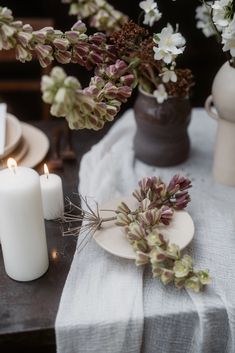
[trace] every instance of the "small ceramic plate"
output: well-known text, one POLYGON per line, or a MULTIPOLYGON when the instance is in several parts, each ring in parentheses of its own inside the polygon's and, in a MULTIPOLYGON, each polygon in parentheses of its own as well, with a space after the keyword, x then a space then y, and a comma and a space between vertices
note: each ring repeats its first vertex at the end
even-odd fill
MULTIPOLYGON (((127 239, 122 227, 115 226, 114 220, 109 222, 105 222, 100 230, 96 231, 94 238, 98 245, 110 253, 117 256, 128 259, 135 259, 135 253, 127 239)), ((192 240, 194 233, 194 224, 192 219, 190 215, 185 211, 176 211, 173 216, 173 218, 169 226, 165 226, 163 225, 159 227, 161 233, 168 239, 170 243, 174 243, 180 247, 180 249, 184 249, 192 240)), ((118 204, 122 201, 126 202, 130 209, 135 209, 136 201, 132 198, 121 198, 123 199, 115 200, 100 207, 100 215, 103 217, 110 217, 114 216, 114 212, 106 211, 101 211, 109 209, 115 210, 118 204)))
POLYGON ((21 140, 19 144, 16 149, 15 148, 11 155, 12 157, 13 158, 19 163, 29 150, 29 146, 27 142, 23 136, 22 136, 21 140))
POLYGON ((8 156, 0 162, 5 169, 7 166, 7 161, 9 157, 14 158, 18 165, 19 165, 19 163, 29 150, 29 146, 27 142, 23 136, 22 137, 19 143, 15 149, 11 152, 9 156, 8 156))
POLYGON ((39 129, 29 124, 25 123, 21 123, 22 131, 22 137, 21 141, 16 149, 12 151, 13 152, 6 157, 8 158, 3 159, 1 164, 4 169, 7 165, 7 159, 10 157, 14 158, 19 166, 23 166, 33 168, 39 164, 44 158, 47 154, 50 146, 49 141, 46 135, 39 129))
POLYGON ((50 145, 48 137, 39 129, 31 125, 26 123, 22 123, 22 135, 26 142, 28 146, 28 151, 19 162, 19 165, 32 168, 36 166, 44 159, 48 152, 50 145))
POLYGON ((16 117, 11 114, 7 114, 6 123, 6 140, 5 145, 4 152, 1 156, 0 154, 0 159, 2 159, 9 155, 17 146, 19 143, 22 136, 22 127, 20 122, 16 117))

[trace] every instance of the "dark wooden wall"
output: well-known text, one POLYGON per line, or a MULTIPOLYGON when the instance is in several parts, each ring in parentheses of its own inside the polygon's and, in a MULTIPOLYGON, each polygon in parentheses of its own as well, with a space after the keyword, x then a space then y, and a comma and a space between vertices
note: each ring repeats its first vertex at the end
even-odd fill
MULTIPOLYGON (((181 31, 187 40, 187 47, 184 54, 179 63, 183 67, 188 67, 192 70, 195 77, 195 85, 192 98, 192 104, 195 106, 202 106, 207 96, 210 92, 211 83, 215 74, 225 59, 219 46, 213 38, 206 39, 200 31, 196 29, 195 18, 195 9, 199 2, 198 0, 157 0, 160 9, 163 13, 163 18, 159 24, 159 26, 169 22, 174 25, 178 23, 181 31)), ((55 22, 55 26, 59 29, 66 30, 76 21, 76 17, 68 16, 68 4, 62 4, 60 0, 42 0, 38 1, 16 0, 3 0, 0 6, 7 6, 12 9, 15 17, 52 17, 55 22)), ((3 97, 9 101, 13 111, 17 110, 23 119, 34 119, 39 117, 40 95, 24 94, 19 93, 16 95, 8 95, 3 97)), ((29 76, 39 72, 39 67, 28 64, 20 65, 3 68, 0 67, 0 77, 9 76, 22 75, 29 76)), ((139 12, 139 0, 110 0, 110 3, 129 15, 132 19, 137 20, 139 12)), ((66 71, 77 76, 84 83, 87 78, 87 73, 82 69, 74 65, 67 65, 66 71)), ((126 106, 130 106, 133 102, 133 100, 126 106)), ((155 27, 156 32, 160 27, 155 27)))

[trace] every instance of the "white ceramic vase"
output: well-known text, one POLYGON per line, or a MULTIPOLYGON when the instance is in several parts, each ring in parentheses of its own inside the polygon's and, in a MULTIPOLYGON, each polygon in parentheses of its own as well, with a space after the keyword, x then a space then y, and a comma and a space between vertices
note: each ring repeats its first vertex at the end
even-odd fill
POLYGON ((215 181, 226 185, 235 186, 235 68, 231 67, 227 61, 219 70, 214 79, 212 87, 212 94, 207 99, 205 103, 205 108, 208 114, 218 122, 217 133, 215 145, 213 169, 213 174, 215 181))

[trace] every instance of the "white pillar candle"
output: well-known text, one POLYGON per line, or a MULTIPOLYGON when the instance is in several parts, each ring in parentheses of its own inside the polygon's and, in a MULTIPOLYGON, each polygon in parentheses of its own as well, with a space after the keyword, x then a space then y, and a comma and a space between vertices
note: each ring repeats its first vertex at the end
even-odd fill
POLYGON ((64 208, 63 190, 61 178, 58 175, 49 173, 46 163, 44 166, 44 175, 40 176, 41 191, 42 195, 43 210, 44 218, 47 220, 51 220, 59 218, 63 216, 64 208))
POLYGON ((47 271, 49 264, 44 221, 43 216, 42 203, 40 187, 39 176, 35 171, 29 168, 21 167, 17 167, 15 160, 9 159, 9 168, 0 171, 0 235, 5 269, 7 274, 12 278, 19 281, 28 281, 33 280, 41 276, 47 271))

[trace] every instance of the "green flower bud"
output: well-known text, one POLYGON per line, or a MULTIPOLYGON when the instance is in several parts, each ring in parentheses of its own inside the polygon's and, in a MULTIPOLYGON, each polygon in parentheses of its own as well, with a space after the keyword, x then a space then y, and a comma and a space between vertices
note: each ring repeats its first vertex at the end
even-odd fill
POLYGON ((22 28, 24 32, 32 33, 33 31, 33 30, 32 26, 28 24, 24 24, 22 28))
POLYGON ((4 18, 2 19, 8 20, 6 21, 11 21, 13 20, 12 11, 6 7, 0 7, 0 16, 4 18))
POLYGON ((84 118, 82 118, 80 114, 78 109, 72 109, 66 116, 66 120, 67 120, 71 129, 76 129, 80 128, 81 129, 86 127, 86 122, 84 118))
POLYGON ((126 203, 122 202, 118 205, 118 206, 116 210, 117 213, 124 213, 128 214, 132 212, 131 211, 129 207, 128 207, 126 203))
POLYGON ((59 63, 65 64, 70 63, 72 54, 71 53, 70 51, 57 51, 59 50, 55 51, 54 55, 56 59, 59 63))
POLYGON ((22 32, 18 32, 17 37, 20 43, 25 47, 29 44, 32 39, 32 37, 33 37, 31 33, 20 31, 22 32))
POLYGON ((64 86, 67 88, 72 88, 70 89, 76 90, 81 88, 81 85, 78 79, 74 77, 70 76, 69 76, 65 79, 64 84, 64 86))
POLYGON ((35 42, 42 44, 44 44, 46 40, 46 32, 41 31, 43 30, 39 30, 37 31, 33 31, 32 36, 33 34, 33 40, 34 38, 35 42))
POLYGON ((182 278, 187 276, 192 270, 192 259, 190 256, 186 255, 184 255, 184 256, 181 260, 175 261, 175 264, 173 270, 175 272, 175 276, 178 278, 182 278))
POLYGON ((121 105, 120 101, 119 101, 115 99, 111 99, 113 100, 109 100, 109 105, 111 105, 117 108, 118 109, 119 109, 121 105))
POLYGON ((41 44, 37 44, 35 47, 35 51, 39 59, 43 59, 42 60, 46 58, 50 58, 53 52, 52 47, 49 45, 41 44))
POLYGON ((150 260, 152 265, 155 266, 159 263, 162 262, 164 262, 166 260, 166 256, 165 252, 161 247, 157 246, 151 250, 150 255, 150 260))
POLYGON ((60 51, 66 51, 68 48, 70 44, 68 40, 69 39, 63 38, 55 38, 53 41, 53 43, 55 47, 56 48, 60 51))
POLYGON ((147 226, 150 225, 154 225, 159 223, 159 220, 161 216, 161 212, 156 208, 152 209, 151 209, 144 212, 139 213, 139 217, 141 221, 145 223, 147 226))
POLYGON ((146 238, 147 242, 150 247, 157 246, 155 245, 159 246, 163 245, 165 242, 162 235, 160 234, 156 231, 154 232, 149 233, 147 237, 146 238))
POLYGON ((41 89, 43 92, 47 90, 50 90, 54 88, 54 81, 50 76, 44 75, 43 74, 41 81, 41 89))
POLYGON ((52 55, 50 55, 50 56, 42 58, 38 57, 39 62, 42 67, 44 68, 51 64, 51 63, 54 59, 52 55))
POLYGON ((52 91, 48 90, 44 91, 46 92, 43 92, 42 98, 45 103, 52 104, 54 100, 54 95, 52 91))
POLYGON ((144 253, 148 251, 148 246, 145 240, 143 239, 138 240, 134 241, 132 245, 134 250, 134 251, 138 252, 136 251, 144 252, 144 253))
POLYGON ((149 263, 149 255, 145 253, 138 251, 136 253, 136 262, 135 262, 137 266, 145 265, 149 263))
POLYGON ((154 278, 156 277, 160 277, 162 273, 163 269, 164 268, 160 265, 162 264, 157 263, 156 264, 152 266, 152 273, 154 278))
POLYGON ((80 20, 78 20, 73 26, 71 30, 73 31, 77 31, 82 34, 86 32, 87 30, 87 28, 85 24, 80 20))
POLYGON ((4 23, 1 27, 1 31, 5 34, 6 37, 12 37, 13 35, 16 31, 17 30, 13 27, 9 25, 5 24, 4 23))
POLYGON ((176 260, 180 258, 180 250, 179 246, 178 246, 174 244, 169 244, 167 247, 166 253, 168 258, 170 258, 176 260))
POLYGON ((24 63, 26 61, 30 61, 32 59, 32 55, 22 46, 21 45, 17 45, 16 48, 16 59, 24 63))
POLYGON ((129 225, 132 221, 132 219, 127 215, 122 213, 118 213, 120 214, 117 214, 117 218, 116 225, 120 226, 124 226, 129 225))
POLYGON ((151 201, 149 199, 145 198, 145 199, 141 201, 141 207, 143 211, 144 211, 148 210, 149 206, 151 203, 151 201))
POLYGON ((54 99, 57 104, 66 103, 64 102, 68 99, 67 95, 67 91, 66 88, 62 87, 60 88, 59 88, 55 96, 55 99, 54 99))
POLYGON ((11 24, 12 26, 18 30, 21 30, 23 28, 23 24, 22 21, 18 20, 17 21, 13 21, 11 24))
POLYGON ((69 14, 70 15, 77 15, 79 12, 79 4, 77 3, 73 3, 70 5, 69 14))
POLYGON ((79 39, 80 39, 80 35, 79 32, 75 31, 69 31, 65 32, 65 35, 67 39, 70 43, 74 44, 78 43, 79 39))
POLYGON ((132 194, 140 203, 143 199, 142 196, 139 190, 135 190, 132 194))
POLYGON ((210 284, 211 283, 211 279, 209 275, 209 271, 207 270, 203 271, 199 271, 197 274, 201 284, 204 285, 210 284))
POLYGON ((55 80, 57 82, 59 82, 64 81, 67 76, 65 72, 61 67, 57 66, 55 66, 52 70, 50 74, 51 78, 55 80))
POLYGON ((112 121, 118 112, 117 108, 111 105, 107 104, 106 108, 107 106, 106 120, 108 121, 112 121))
POLYGON ((132 240, 139 240, 145 237, 145 231, 141 225, 137 222, 133 222, 129 224, 128 231, 128 239, 132 241, 132 240))
POLYGON ((161 275, 161 280, 164 285, 166 285, 173 281, 174 279, 174 272, 172 270, 164 269, 163 268, 161 275))
POLYGON ((201 284, 199 278, 197 276, 193 276, 191 277, 187 279, 186 278, 185 284, 185 288, 191 289, 192 290, 196 292, 199 292, 201 288, 201 284))
POLYGON ((83 33, 79 35, 79 39, 82 41, 86 41, 88 38, 88 36, 84 33, 83 33))
POLYGON ((63 104, 60 104, 54 103, 51 107, 50 111, 53 116, 62 117, 62 116, 66 116, 67 111, 65 109, 63 104))

